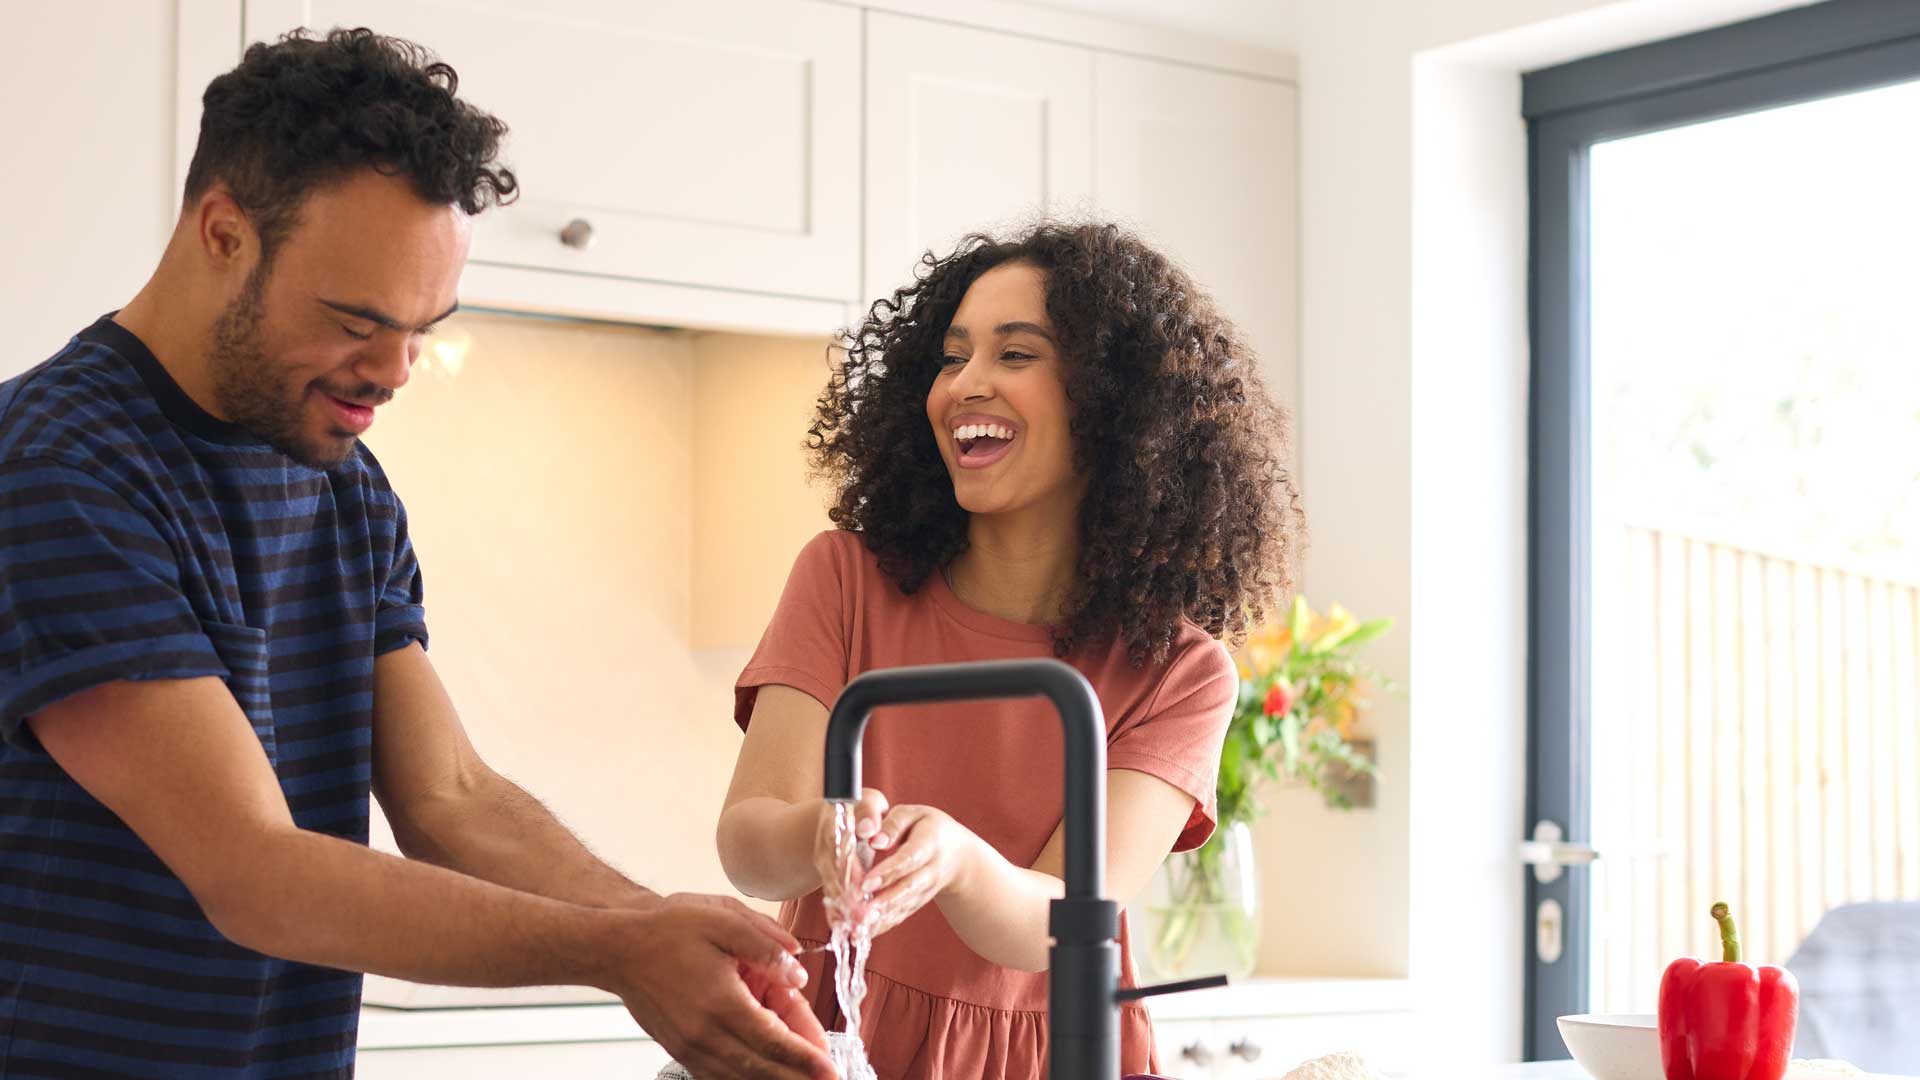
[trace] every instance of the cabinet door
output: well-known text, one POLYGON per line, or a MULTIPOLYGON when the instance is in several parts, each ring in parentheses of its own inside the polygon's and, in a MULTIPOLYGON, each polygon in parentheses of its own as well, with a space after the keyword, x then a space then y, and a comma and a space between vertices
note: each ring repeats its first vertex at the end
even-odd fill
POLYGON ((1252 343, 1270 393, 1289 406, 1297 399, 1297 243, 1296 90, 1288 84, 1102 52, 1094 60, 1094 201, 1098 210, 1136 228, 1150 242, 1183 264, 1252 343))
POLYGON ((911 279, 913 264, 927 248, 944 254, 966 232, 1015 224, 1036 213, 1080 210, 1089 191, 1092 53, 1085 49, 881 12, 867 13, 867 111, 865 299, 878 298, 911 279))
POLYGON ((246 39, 267 40, 293 27, 365 26, 424 44, 457 69, 460 96, 498 116, 510 126, 505 157, 524 187, 518 203, 477 219, 472 257, 476 262, 845 301, 858 297, 860 17, 855 8, 813 0, 679 0, 639 4, 616 0, 553 0, 539 5, 468 0, 246 0, 246 39), (584 249, 562 242, 561 233, 575 219, 589 223, 592 240, 584 249))
POLYGON ((1184 1080, 1215 1080, 1223 1063, 1215 1022, 1203 1019, 1154 1023, 1155 1045, 1161 1073, 1184 1080))
POLYGON ((0 198, 10 210, 0 219, 0 327, 5 327, 5 351, 0 353, 0 381, 10 378, 48 358, 102 313, 122 305, 138 291, 158 261, 175 223, 179 199, 171 180, 174 66, 175 3, 124 4, 111 0, 76 0, 67 3, 7 5, 9 39, 16 43, 0 73, 0 144, 5 146, 7 168, 0 172, 0 198))
POLYGON ((1413 1030, 1409 1013, 1366 1013, 1221 1020, 1214 1022, 1215 1080, 1261 1080, 1284 1075, 1304 1061, 1344 1050, 1361 1054, 1376 1073, 1399 1074, 1419 1064, 1408 1052, 1413 1030))
POLYGON ((574 1076, 624 1080, 652 1080, 671 1059, 664 1049, 652 1041, 629 1040, 620 1042, 473 1046, 363 1051, 357 1055, 356 1076, 361 1080, 523 1080, 530 1077, 555 1077, 574 1076))

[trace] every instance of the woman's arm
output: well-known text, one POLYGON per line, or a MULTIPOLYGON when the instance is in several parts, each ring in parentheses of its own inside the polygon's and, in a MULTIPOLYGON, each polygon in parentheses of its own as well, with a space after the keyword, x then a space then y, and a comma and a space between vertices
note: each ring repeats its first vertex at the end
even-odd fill
MULTIPOLYGON (((923 806, 900 806, 889 811, 872 843, 878 848, 891 843, 896 851, 876 864, 866 880, 884 924, 896 923, 932 898, 967 946, 989 961, 1027 971, 1045 970, 1049 962, 1048 902, 1064 894, 1064 826, 1057 828, 1031 867, 1019 867, 941 811, 923 806)), ((1140 772, 1115 768, 1107 773, 1107 848, 1105 894, 1124 904, 1144 886, 1178 837, 1193 809, 1193 798, 1165 780, 1140 772)))
MULTIPOLYGON (((875 933, 883 933, 929 902, 935 902, 967 946, 989 961, 1024 970, 1043 971, 1049 963, 1048 903, 1064 893, 1064 835, 1058 827, 1030 868, 1017 866, 942 810, 908 804, 887 809, 878 792, 868 791, 863 799, 859 830, 882 855, 864 882, 876 914, 875 933)), ((722 865, 736 889, 761 899, 784 900, 810 893, 833 875, 820 861, 832 820, 821 797, 827 708, 800 690, 771 684, 760 691, 716 832, 722 865)), ((1115 768, 1107 773, 1107 894, 1124 903, 1147 882, 1184 827, 1194 806, 1192 797, 1166 781, 1142 772, 1115 768)))
MULTIPOLYGON (((761 687, 715 834, 722 866, 734 886, 747 895, 769 900, 786 900, 810 893, 831 877, 832 813, 822 797, 824 740, 828 717, 827 708, 806 693, 781 684, 761 687)), ((856 830, 863 839, 875 833, 886 804, 871 788, 860 801, 856 830)))

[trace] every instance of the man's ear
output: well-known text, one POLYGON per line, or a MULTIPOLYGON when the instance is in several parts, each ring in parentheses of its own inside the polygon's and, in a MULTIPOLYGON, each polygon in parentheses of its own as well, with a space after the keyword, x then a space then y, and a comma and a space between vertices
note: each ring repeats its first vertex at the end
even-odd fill
POLYGON ((215 183, 203 194, 193 208, 196 249, 212 270, 223 276, 240 267, 248 267, 256 262, 259 252, 259 240, 251 220, 226 187, 215 183))

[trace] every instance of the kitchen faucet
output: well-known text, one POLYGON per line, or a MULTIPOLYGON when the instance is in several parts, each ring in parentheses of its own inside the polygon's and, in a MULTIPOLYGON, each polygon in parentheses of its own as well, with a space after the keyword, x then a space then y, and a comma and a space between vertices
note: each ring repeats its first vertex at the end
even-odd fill
POLYGON ((1106 734, 1103 712, 1093 688, 1079 672, 1058 660, 1032 659, 934 665, 875 670, 853 679, 837 698, 829 717, 825 745, 825 799, 836 802, 855 802, 861 790, 861 742, 871 711, 884 706, 1001 698, 1046 697, 1064 725, 1065 897, 1051 900, 1048 1006, 1049 1080, 1119 1080, 1118 1009, 1121 1001, 1227 983, 1222 975, 1141 988, 1118 988, 1118 904, 1101 895, 1104 883, 1106 734))

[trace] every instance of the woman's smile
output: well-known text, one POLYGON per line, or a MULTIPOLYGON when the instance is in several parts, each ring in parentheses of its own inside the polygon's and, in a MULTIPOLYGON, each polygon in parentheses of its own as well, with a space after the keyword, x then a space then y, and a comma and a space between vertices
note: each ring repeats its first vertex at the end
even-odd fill
POLYGON ((956 463, 963 469, 979 469, 989 467, 1005 459, 1012 450, 1020 434, 1018 426, 1005 418, 975 413, 967 413, 951 417, 947 422, 956 450, 956 463))

